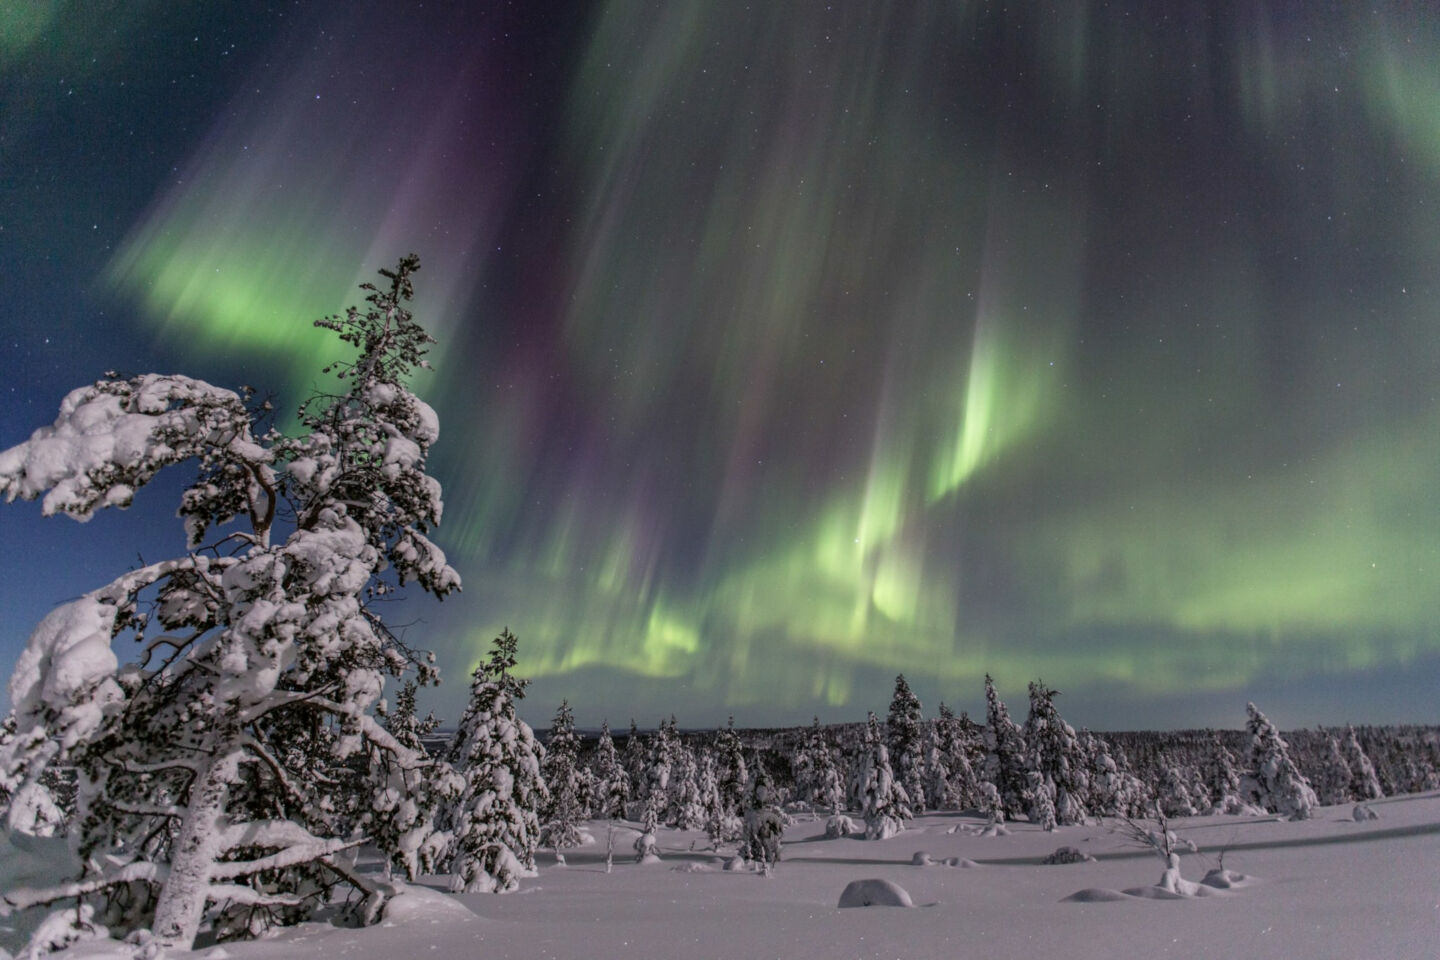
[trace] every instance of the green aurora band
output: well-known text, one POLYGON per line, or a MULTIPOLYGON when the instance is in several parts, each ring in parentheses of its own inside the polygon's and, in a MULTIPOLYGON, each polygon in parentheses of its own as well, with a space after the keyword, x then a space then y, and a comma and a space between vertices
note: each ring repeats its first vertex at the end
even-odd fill
POLYGON ((1440 259, 1440 37, 1419 15, 1340 13, 1300 31, 1262 12, 1162 26, 1091 2, 1008 16, 977 3, 817 4, 616 3, 602 3, 580 33, 543 148, 489 143, 474 128, 516 126, 499 96, 467 116, 486 67, 453 50, 407 52, 426 77, 412 96, 328 89, 338 53, 297 55, 288 76, 242 93, 110 264, 108 283, 140 305, 162 335, 192 338, 196 352, 281 358, 301 391, 330 347, 294 318, 334 312, 375 267, 412 248, 423 256, 420 313, 441 340, 437 376, 419 385, 443 413, 439 465, 448 498, 441 538, 465 577, 465 597, 433 614, 423 642, 441 652, 451 701, 501 625, 521 636, 524 670, 586 711, 678 711, 686 721, 847 716, 882 703, 898 670, 926 696, 973 702, 986 671, 1012 690, 1042 675, 1103 720, 1106 699, 1143 704, 1197 691, 1240 691, 1263 680, 1394 667, 1440 652, 1440 340, 1432 269, 1440 259), (518 194, 545 225, 515 234, 518 194))

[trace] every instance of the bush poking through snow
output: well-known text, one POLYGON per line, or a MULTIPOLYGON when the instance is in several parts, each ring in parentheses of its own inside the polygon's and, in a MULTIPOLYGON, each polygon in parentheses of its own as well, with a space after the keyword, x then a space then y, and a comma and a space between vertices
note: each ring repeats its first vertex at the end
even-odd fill
POLYGON ((1184 880, 1180 874, 1180 856, 1182 851, 1197 852, 1194 842, 1182 840, 1169 828, 1168 819, 1157 805, 1155 809, 1156 829, 1152 830, 1141 822, 1124 818, 1124 832, 1135 844, 1153 850, 1165 866, 1161 879, 1153 889, 1166 896, 1183 897, 1202 895, 1194 882, 1184 880))
POLYGON ((1095 858, 1084 853, 1074 846, 1061 846, 1040 861, 1045 865, 1059 865, 1083 862, 1093 862, 1095 858))
POLYGON ((1353 820, 1358 822, 1379 820, 1379 816, 1369 805, 1361 803, 1354 806, 1352 813, 1353 820))

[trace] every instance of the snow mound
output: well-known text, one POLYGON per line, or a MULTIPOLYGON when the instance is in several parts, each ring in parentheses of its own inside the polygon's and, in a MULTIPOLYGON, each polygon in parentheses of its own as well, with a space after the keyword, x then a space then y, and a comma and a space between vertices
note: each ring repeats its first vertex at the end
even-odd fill
POLYGON ((848 816, 841 814, 835 814, 826 821, 825 835, 827 839, 844 838, 861 832, 861 828, 848 816))
POLYGON ((915 907, 911 897, 903 888, 889 880, 873 878, 853 881, 848 884, 840 896, 838 908, 881 906, 915 907))
POLYGON ((385 904, 382 921, 387 927, 409 923, 455 920, 469 921, 475 919, 475 914, 452 896, 424 886, 414 885, 404 885, 385 904))
POLYGON ((723 870, 728 871, 743 871, 747 869, 747 864, 743 857, 737 855, 725 861, 723 870))
POLYGON ((1125 896, 1139 899, 1172 900, 1185 899, 1185 894, 1171 891, 1157 885, 1143 887, 1129 888, 1122 892, 1125 896))
POLYGON ((1002 821, 989 823, 979 830, 977 835, 989 837, 998 836, 1009 836, 1011 832, 1002 821))
POLYGON ((1200 882, 1208 887, 1219 889, 1231 889, 1245 886, 1255 882, 1255 878, 1226 869, 1218 867, 1210 870, 1200 882))
POLYGON ((1379 816, 1369 805, 1361 803, 1355 806, 1352 813, 1352 817, 1356 822, 1360 822, 1378 820, 1379 816))
POLYGON ((1104 888, 1086 888, 1064 898, 1062 902, 1080 902, 1084 903, 1107 902, 1130 899, 1126 894, 1116 890, 1104 888))
POLYGON ((917 866, 935 866, 972 868, 978 866, 976 862, 966 858, 954 857, 938 859, 925 851, 918 851, 913 854, 911 864, 917 866))
POLYGON ((1084 853, 1074 846, 1061 846, 1041 860, 1041 864, 1048 865, 1070 864, 1084 862, 1093 862, 1095 858, 1084 853))
POLYGON ((707 864, 696 862, 687 862, 672 868, 672 872, 685 873, 706 873, 712 871, 712 867, 707 864))
POLYGON ((644 853, 638 858, 637 863, 641 865, 649 865, 658 864, 662 862, 660 857, 656 854, 652 848, 644 853))

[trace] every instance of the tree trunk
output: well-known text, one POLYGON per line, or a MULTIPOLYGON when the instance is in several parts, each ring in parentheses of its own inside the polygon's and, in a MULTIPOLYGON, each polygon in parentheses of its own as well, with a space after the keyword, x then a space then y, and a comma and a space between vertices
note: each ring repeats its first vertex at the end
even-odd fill
POLYGON ((194 787, 173 852, 168 876, 161 888, 154 916, 153 931, 156 941, 165 946, 191 950, 205 910, 213 864, 223 852, 222 830, 226 823, 225 811, 230 787, 236 778, 242 753, 237 737, 222 737, 214 759, 194 787))

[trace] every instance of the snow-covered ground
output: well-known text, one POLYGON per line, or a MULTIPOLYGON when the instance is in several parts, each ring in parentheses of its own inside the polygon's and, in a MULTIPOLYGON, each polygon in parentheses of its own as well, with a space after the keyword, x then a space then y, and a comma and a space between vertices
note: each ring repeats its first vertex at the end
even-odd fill
MULTIPOLYGON (((384 925, 358 930, 309 925, 284 931, 270 940, 199 950, 197 956, 243 960, 483 958, 487 960, 595 960, 599 958, 845 958, 1062 957, 1068 960, 1126 957, 1388 960, 1440 958, 1440 793, 1373 801, 1379 820, 1356 822, 1351 806, 1322 808, 1311 822, 1224 816, 1173 820, 1171 829, 1200 848, 1180 860, 1183 878, 1198 882, 1225 849, 1224 868, 1254 878, 1250 884, 1187 900, 1123 895, 1158 883, 1165 867, 1152 851, 1139 850, 1117 823, 1062 828, 1048 835, 1021 821, 1009 836, 979 836, 976 817, 940 814, 921 817, 897 838, 880 841, 824 838, 824 820, 800 819, 785 832, 784 858, 772 876, 724 870, 724 858, 706 851, 702 833, 661 831, 661 863, 637 865, 629 846, 636 833, 625 825, 617 828, 613 871, 604 871, 605 824, 590 825, 598 843, 567 853, 568 867, 557 867, 549 850, 540 854, 541 872, 512 895, 448 895, 440 881, 397 899, 384 925), (838 909, 841 893, 852 880, 888 879, 908 892, 916 908, 838 909), (1063 865, 1042 865, 1042 858, 1068 844, 1096 859, 1063 865), (1115 891, 1120 898, 1081 903, 1067 898, 1079 891, 1115 891)), ((105 949, 94 943, 61 956, 94 957, 105 949)))

